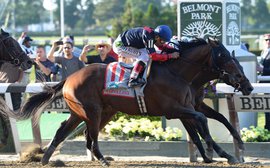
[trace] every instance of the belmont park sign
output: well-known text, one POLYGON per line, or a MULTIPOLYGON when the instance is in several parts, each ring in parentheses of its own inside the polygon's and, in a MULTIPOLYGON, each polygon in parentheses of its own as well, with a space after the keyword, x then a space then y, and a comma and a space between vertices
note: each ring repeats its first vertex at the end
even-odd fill
POLYGON ((206 39, 208 37, 217 37, 221 42, 227 46, 240 46, 240 4, 235 1, 226 1, 226 3, 221 3, 224 1, 214 1, 208 0, 210 1, 195 0, 197 1, 191 0, 182 0, 178 2, 178 35, 181 37, 185 36, 186 37, 198 37, 206 39))

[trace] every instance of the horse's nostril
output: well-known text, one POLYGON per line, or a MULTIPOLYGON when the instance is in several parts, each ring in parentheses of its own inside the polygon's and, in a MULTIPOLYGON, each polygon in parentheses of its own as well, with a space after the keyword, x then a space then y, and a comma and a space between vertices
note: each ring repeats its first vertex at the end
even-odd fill
POLYGON ((249 90, 250 92, 254 90, 253 89, 255 88, 252 87, 248 88, 248 92, 249 90))

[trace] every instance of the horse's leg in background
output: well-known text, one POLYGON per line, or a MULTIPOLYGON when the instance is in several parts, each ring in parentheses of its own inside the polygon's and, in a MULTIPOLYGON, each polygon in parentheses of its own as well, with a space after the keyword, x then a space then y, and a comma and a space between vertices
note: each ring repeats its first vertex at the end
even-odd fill
POLYGON ((239 134, 236 130, 224 116, 207 105, 203 102, 201 102, 199 106, 195 109, 198 111, 203 112, 206 117, 214 119, 224 124, 228 130, 229 130, 231 134, 238 143, 239 147, 241 150, 245 150, 243 141, 242 140, 239 134))
POLYGON ((200 139, 195 129, 195 125, 191 123, 190 124, 191 120, 187 119, 180 119, 189 135, 193 142, 195 144, 199 151, 205 163, 210 163, 213 161, 207 157, 204 149, 200 139))
POLYGON ((3 136, 1 139, 0 148, 6 145, 7 144, 7 140, 9 135, 9 131, 7 125, 7 123, 5 122, 7 122, 2 115, 3 114, 0 114, 1 124, 2 128, 3 136))
POLYGON ((60 127, 57 131, 54 137, 54 138, 51 143, 47 150, 46 150, 42 159, 42 164, 45 165, 48 163, 50 158, 58 145, 65 140, 66 137, 83 121, 75 115, 71 113, 70 118, 66 120, 63 122, 62 122, 60 127))

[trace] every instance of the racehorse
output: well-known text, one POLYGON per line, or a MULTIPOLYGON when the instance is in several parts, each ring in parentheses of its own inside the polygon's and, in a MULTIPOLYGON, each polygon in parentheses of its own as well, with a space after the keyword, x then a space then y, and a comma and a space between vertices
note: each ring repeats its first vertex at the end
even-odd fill
POLYGON ((27 70, 27 69, 31 68, 31 67, 33 63, 31 60, 22 49, 17 41, 10 36, 9 33, 5 32, 2 28, 1 30, 0 39, 0 66, 4 63, 10 63, 15 65, 19 67, 23 70, 27 70))
MULTIPOLYGON (((81 121, 85 122, 88 130, 87 145, 93 153, 97 159, 101 161, 102 165, 109 165, 99 150, 98 143, 98 137, 99 129, 103 127, 117 111, 133 115, 141 115, 138 105, 135 99, 127 99, 122 97, 104 96, 102 92, 104 88, 104 81, 106 69, 106 65, 102 64, 92 64, 71 75, 67 79, 52 87, 52 89, 30 97, 26 103, 21 109, 21 113, 15 115, 12 111, 6 110, 0 111, 7 114, 7 115, 17 119, 25 119, 33 116, 39 116, 45 107, 56 98, 63 95, 71 111, 71 115, 69 119, 62 123, 48 149, 45 153, 41 163, 47 164, 51 156, 55 149, 81 121)), ((183 51, 181 55, 181 59, 166 62, 166 63, 153 62, 151 69, 151 73, 144 91, 145 95, 145 102, 147 107, 148 115, 160 116, 164 116, 169 119, 176 118, 181 119, 193 119, 197 121, 196 127, 211 150, 211 146, 213 142, 208 130, 207 121, 204 115, 194 109, 194 98, 188 81, 192 81, 195 76, 203 69, 209 67, 216 67, 230 74, 233 83, 239 83, 243 80, 244 75, 233 60, 230 54, 220 42, 209 40, 209 43, 203 42, 193 44, 195 47, 183 51), (190 69, 190 63, 198 66, 190 69)), ((204 150, 201 153, 205 162, 211 162, 211 160, 206 156, 204 150)))
MULTIPOLYGON (((0 69, 3 63, 9 63, 13 64, 24 70, 31 68, 32 64, 32 62, 28 56, 23 51, 18 42, 9 35, 10 34, 6 32, 2 29, 1 28, 0 41, 0 69)), ((9 132, 5 121, 2 115, 0 113, 0 118, 4 136, 1 138, 0 147, 6 145, 9 132)))

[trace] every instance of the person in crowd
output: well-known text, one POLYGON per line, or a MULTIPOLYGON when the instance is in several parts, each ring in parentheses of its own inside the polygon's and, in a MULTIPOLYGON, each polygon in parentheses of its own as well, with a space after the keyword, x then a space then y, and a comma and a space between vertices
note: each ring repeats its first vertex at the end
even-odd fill
POLYGON ((64 37, 63 42, 63 46, 62 44, 63 51, 58 54, 59 55, 54 55, 54 53, 58 46, 58 41, 53 42, 52 46, 48 54, 47 58, 52 62, 59 64, 61 67, 61 73, 62 79, 60 80, 64 80, 65 79, 70 75, 84 67, 84 63, 83 62, 79 60, 79 58, 74 56, 72 51, 73 49, 73 41, 67 38, 65 39, 64 37))
MULTIPOLYGON (((259 73, 263 76, 270 76, 270 34, 266 34, 264 35, 265 47, 261 54, 261 59, 259 63, 257 64, 257 68, 256 68, 259 73)), ((265 113, 265 129, 266 129, 270 130, 270 113, 265 113)), ((260 83, 266 83, 270 82, 270 81, 260 81, 260 83)))
POLYGON ((73 45, 73 51, 72 51, 74 56, 79 57, 82 51, 82 49, 77 47, 76 48, 75 41, 75 37, 73 35, 69 35, 65 37, 68 39, 68 37, 71 41, 72 39, 73 45))
MULTIPOLYGON (((6 62, 0 66, 0 83, 20 83, 22 79, 23 75, 23 71, 17 66, 13 64, 6 62)), ((10 92, 12 101, 13 109, 14 110, 15 110, 19 109, 22 101, 21 97, 21 93, 11 93, 10 92)))
POLYGON ((96 63, 102 63, 109 64, 111 62, 115 62, 116 60, 112 57, 109 54, 109 53, 111 49, 111 45, 106 42, 107 41, 101 40, 95 46, 91 45, 85 45, 79 58, 79 59, 87 64, 96 63), (98 53, 98 55, 94 55, 92 56, 86 54, 91 50, 92 50, 95 49, 98 53))
POLYGON ((49 60, 47 59, 45 49, 43 46, 37 46, 36 53, 36 57, 34 61, 35 61, 35 68, 36 82, 51 82, 51 76, 56 74, 56 69, 57 69, 55 64, 49 60))
POLYGON ((75 40, 73 35, 68 35, 63 38, 60 38, 57 43, 59 48, 58 49, 55 53, 55 55, 59 55, 59 53, 63 52, 63 48, 62 47, 64 42, 67 41, 72 42, 73 46, 72 52, 73 54, 73 56, 78 57, 79 57, 82 51, 83 50, 75 46, 75 40))
MULTIPOLYGON (((19 36, 18 42, 21 46, 23 50, 30 58, 34 59, 34 53, 35 53, 32 48, 31 43, 34 40, 29 36, 28 36, 26 32, 22 32, 20 38, 19 36)), ((28 68, 30 69, 24 71, 23 76, 21 83, 25 84, 26 86, 29 82, 30 84, 30 78, 31 68, 28 68)))
POLYGON ((175 52, 171 54, 161 54, 156 52, 154 46, 155 44, 159 48, 163 48, 166 42, 170 41, 172 36, 172 32, 169 26, 165 25, 159 25, 155 29, 148 27, 142 27, 132 28, 126 31, 119 35, 113 44, 113 49, 115 53, 122 57, 135 58, 136 62, 134 63, 134 67, 131 73, 129 82, 128 86, 130 87, 139 86, 145 84, 145 82, 143 79, 139 79, 140 74, 143 74, 149 60, 149 57, 151 57, 153 61, 165 61, 169 59, 175 59, 179 57, 179 52, 175 52))
MULTIPOLYGON (((109 55, 114 58, 114 59, 118 61, 118 55, 114 52, 112 48, 111 49, 108 54, 109 55)), ((114 38, 113 38, 110 36, 108 36, 107 43, 111 45, 112 47, 114 40, 115 42, 114 38)))

